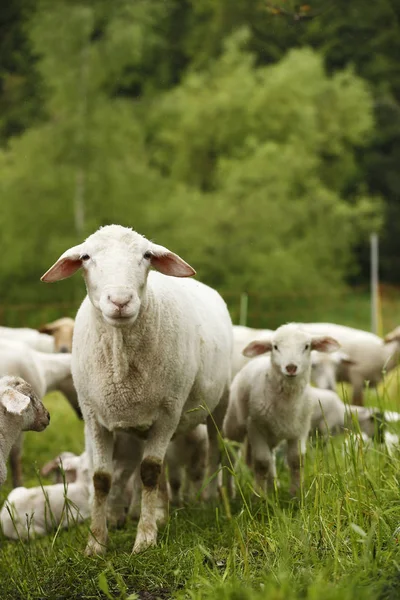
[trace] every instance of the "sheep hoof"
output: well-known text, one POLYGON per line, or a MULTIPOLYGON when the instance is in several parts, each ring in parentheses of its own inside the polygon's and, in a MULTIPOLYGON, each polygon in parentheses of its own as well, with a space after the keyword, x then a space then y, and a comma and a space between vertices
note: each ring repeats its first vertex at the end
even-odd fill
POLYGON ((138 532, 132 552, 132 554, 138 554, 142 552, 151 547, 156 545, 156 534, 151 535, 151 534, 145 535, 147 534, 142 534, 138 532))
POLYGON ((89 539, 89 540, 85 550, 85 555, 88 556, 96 556, 105 554, 106 550, 106 546, 102 544, 101 544, 93 538, 89 539))

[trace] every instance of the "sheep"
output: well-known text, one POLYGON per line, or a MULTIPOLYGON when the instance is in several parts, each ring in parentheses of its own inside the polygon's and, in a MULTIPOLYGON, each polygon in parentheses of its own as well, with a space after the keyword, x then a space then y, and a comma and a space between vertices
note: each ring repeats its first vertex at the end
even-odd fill
POLYGON ((0 487, 6 479, 7 473, 6 462, 11 449, 22 431, 28 430, 41 432, 47 427, 50 421, 50 416, 48 412, 33 390, 32 386, 20 377, 10 376, 5 376, 0 378, 0 487))
POLYGON ((58 456, 47 463, 42 467, 40 472, 43 477, 47 477, 50 475, 55 475, 55 483, 61 483, 64 479, 68 483, 72 483, 76 480, 77 474, 77 469, 73 462, 68 460, 76 457, 76 455, 69 451, 64 451, 58 455, 58 456), (64 464, 67 460, 68 468, 67 470, 64 464))
MULTIPOLYGON (((157 525, 155 512, 158 496, 158 486, 168 445, 173 435, 180 435, 206 421, 209 435, 209 467, 211 474, 218 469, 220 457, 216 425, 221 426, 228 399, 231 374, 232 326, 226 304, 216 291, 196 281, 176 279, 195 275, 194 269, 173 252, 148 240, 132 229, 110 224, 93 233, 85 242, 66 251, 42 277, 42 281, 53 282, 69 277, 82 267, 87 289, 87 295, 77 313, 74 329, 72 371, 92 450, 94 492, 91 533, 86 550, 88 555, 105 552, 107 533, 106 505, 111 485, 114 432, 122 430, 143 439, 142 450, 134 454, 140 470, 143 489, 140 516, 133 552, 137 553, 157 543, 157 525), (149 272, 151 266, 160 272, 149 272)), ((216 496, 218 485, 215 477, 209 484, 209 496, 216 496)))
POLYGON ((287 440, 287 459, 291 475, 291 492, 296 493, 300 483, 300 470, 301 456, 305 451, 305 444, 309 433, 313 406, 309 392, 309 387, 311 364, 311 351, 330 352, 338 350, 339 346, 337 341, 327 336, 313 336, 300 328, 299 324, 291 323, 280 327, 266 339, 253 341, 242 351, 246 357, 258 357, 247 364, 235 377, 232 384, 228 409, 224 420, 223 431, 224 437, 241 443, 247 434, 250 446, 257 487, 264 492, 273 485, 276 475, 274 449, 283 440, 287 440), (266 357, 258 356, 269 351, 271 356, 266 357))
POLYGON ((31 537, 43 536, 58 527, 67 528, 70 523, 78 524, 88 518, 90 514, 89 503, 89 490, 90 482, 88 461, 85 453, 80 456, 64 457, 62 467, 66 475, 71 471, 75 474, 75 481, 71 483, 66 482, 30 488, 20 487, 14 489, 8 496, 0 512, 0 522, 4 535, 11 539, 21 539, 25 540, 31 537))
POLYGON ((371 438, 375 438, 381 441, 384 433, 385 414, 378 411, 377 409, 344 404, 340 398, 334 391, 310 387, 309 393, 312 400, 313 410, 311 422, 311 431, 317 431, 324 437, 330 433, 335 434, 340 433, 346 429, 350 428, 354 428, 354 419, 358 422, 359 428, 364 434, 371 438))
POLYGON ((181 505, 182 501, 182 494, 184 499, 190 500, 193 494, 195 497, 200 491, 205 478, 208 452, 208 439, 207 428, 205 424, 199 424, 197 427, 188 433, 175 439, 170 442, 166 455, 166 464, 168 468, 168 477, 171 502, 176 505, 181 505), (182 480, 185 476, 184 489, 182 489, 182 480))
MULTIPOLYGON (((54 354, 38 352, 21 342, 0 339, 0 375, 13 375, 22 377, 30 384, 39 398, 43 398, 47 392, 62 387, 70 402, 77 406, 76 393, 73 387, 71 373, 71 354, 54 354)), ((22 436, 16 441, 10 453, 10 463, 13 481, 13 487, 21 487, 22 479, 21 457, 22 449, 22 436)))
MULTIPOLYGON (((383 373, 391 370, 397 365, 400 354, 400 345, 394 335, 389 334, 386 338, 386 343, 380 337, 368 332, 340 325, 329 323, 307 323, 302 325, 309 333, 319 335, 322 331, 332 336, 340 343, 342 351, 349 357, 353 364, 340 364, 337 373, 337 380, 348 382, 352 385, 353 390, 352 397, 352 405, 363 405, 363 393, 364 381, 368 382, 370 387, 376 387, 383 377, 383 373)), ((316 378, 316 387, 323 387, 323 382, 316 378)))
POLYGON ((47 334, 53 337, 54 349, 55 352, 68 353, 72 353, 72 343, 74 320, 68 317, 64 317, 43 325, 37 330, 43 334, 47 334))
POLYGON ((54 352, 54 348, 55 346, 53 338, 49 336, 39 332, 36 330, 28 328, 13 328, 1 326, 0 329, 0 341, 6 341, 8 340, 23 343, 37 351, 50 353, 54 352))
POLYGON ((350 366, 356 364, 348 355, 341 351, 334 352, 330 354, 325 354, 314 351, 312 353, 312 358, 311 379, 318 388, 335 391, 337 387, 337 372, 340 366, 343 365, 350 366))

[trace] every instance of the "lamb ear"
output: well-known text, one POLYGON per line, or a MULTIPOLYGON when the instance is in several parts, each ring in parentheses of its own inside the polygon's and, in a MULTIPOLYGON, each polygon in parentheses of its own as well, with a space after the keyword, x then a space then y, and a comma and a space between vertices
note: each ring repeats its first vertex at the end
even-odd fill
POLYGON ((400 340, 400 327, 396 327, 393 331, 389 332, 384 338, 384 343, 386 344, 395 341, 399 342, 400 340))
POLYGON ((152 244, 149 251, 151 255, 150 257, 151 265, 157 270, 166 275, 177 277, 189 277, 195 275, 196 271, 180 257, 166 248, 155 244, 152 244))
POLYGON ((252 358, 270 351, 272 350, 272 345, 271 341, 267 340, 255 340, 247 345, 242 352, 243 355, 247 357, 252 358))
POLYGON ((16 415, 22 415, 26 411, 29 406, 31 401, 29 397, 15 390, 7 389, 2 394, 0 402, 5 408, 8 413, 16 415))
POLYGON ((73 275, 82 265, 82 261, 80 257, 83 252, 83 245, 79 245, 69 249, 63 253, 53 266, 41 277, 41 281, 48 283, 59 281, 67 278, 73 275))
POLYGON ((311 344, 311 349, 321 352, 331 353, 336 351, 340 348, 340 344, 336 340, 329 336, 317 336, 313 338, 311 344))

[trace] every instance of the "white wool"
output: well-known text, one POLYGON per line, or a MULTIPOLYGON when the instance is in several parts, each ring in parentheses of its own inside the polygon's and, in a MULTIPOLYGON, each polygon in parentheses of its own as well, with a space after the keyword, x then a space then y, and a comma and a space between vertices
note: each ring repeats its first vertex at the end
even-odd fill
POLYGON ((28 328, 13 328, 0 326, 0 340, 9 340, 23 343, 35 350, 49 353, 54 352, 54 339, 50 336, 43 333, 39 333, 37 330, 28 328))
POLYGON ((58 527, 66 528, 71 525, 79 523, 86 519, 90 514, 89 503, 89 490, 90 482, 88 462, 85 453, 80 456, 65 458, 63 462, 63 468, 66 473, 71 470, 76 471, 76 480, 72 483, 61 483, 30 488, 20 487, 14 489, 8 496, 0 512, 0 523, 5 536, 12 539, 28 539, 29 537, 42 536, 58 527))
POLYGON ((292 479, 292 490, 295 491, 299 484, 300 454, 305 452, 305 443, 309 433, 313 406, 308 390, 310 380, 311 358, 311 351, 316 349, 328 352, 338 350, 338 344, 330 337, 312 336, 296 324, 288 324, 279 328, 265 339, 253 341, 244 351, 244 355, 251 356, 270 351, 270 356, 266 357, 260 356, 245 366, 234 378, 231 388, 229 406, 224 422, 223 431, 225 436, 240 443, 247 434, 251 449, 254 469, 258 486, 265 491, 267 485, 271 486, 276 476, 274 450, 280 442, 287 440, 287 457, 292 479))
MULTIPOLYGON (((151 486, 160 479, 155 469, 163 462, 167 448, 173 434, 185 433, 208 419, 210 440, 210 468, 215 472, 219 463, 218 439, 209 414, 213 412, 217 423, 222 421, 223 403, 227 401, 228 389, 231 376, 232 326, 226 305, 217 292, 197 281, 178 278, 190 276, 195 272, 176 255, 127 228, 111 225, 100 229, 79 246, 66 251, 42 279, 51 282, 70 276, 82 265, 88 293, 77 314, 74 327, 72 371, 88 433, 93 457, 94 478, 100 472, 103 481, 112 475, 113 432, 126 431, 143 439, 143 456, 139 453, 134 457, 149 474, 151 484, 145 489, 142 499, 142 509, 135 546, 135 552, 155 543, 157 532, 154 514, 158 491, 151 486), (163 273, 149 272, 150 265, 163 273)), ((92 528, 96 530, 98 543, 90 537, 87 553, 103 552, 107 534, 105 515, 105 498, 95 489, 92 516, 92 528)))
POLYGON ((0 486, 4 483, 7 475, 6 462, 12 447, 18 439, 22 431, 32 430, 35 431, 41 431, 45 429, 49 423, 49 414, 35 393, 31 385, 19 377, 11 376, 5 376, 0 378, 0 486))
MULTIPOLYGON (((350 383, 353 389, 352 403, 359 405, 363 403, 363 389, 366 381, 370 387, 375 387, 382 380, 384 372, 387 372, 397 366, 400 355, 400 343, 395 330, 385 338, 387 342, 378 336, 365 331, 331 323, 306 323, 301 325, 310 333, 318 335, 323 332, 333 337, 340 343, 341 349, 347 356, 353 364, 343 362, 338 365, 336 373, 338 381, 344 381, 350 383)), ((315 382, 318 387, 325 387, 326 379, 322 374, 322 378, 316 377, 315 382)))

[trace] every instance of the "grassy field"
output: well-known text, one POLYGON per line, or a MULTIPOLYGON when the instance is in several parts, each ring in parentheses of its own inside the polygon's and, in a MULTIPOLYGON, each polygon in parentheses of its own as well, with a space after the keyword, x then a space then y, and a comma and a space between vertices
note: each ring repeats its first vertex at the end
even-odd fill
MULTIPOLYGON (((280 459, 279 466, 282 487, 264 500, 251 494, 251 476, 242 464, 237 474, 238 498, 234 502, 207 504, 199 502, 181 509, 171 509, 168 523, 160 532, 158 546, 138 556, 130 556, 137 525, 132 522, 123 530, 111 531, 107 555, 100 558, 86 558, 83 554, 88 528, 86 524, 29 543, 11 542, 1 538, 0 565, 0 599, 19 599, 110 598, 150 600, 171 598, 197 600, 289 600, 297 598, 333 600, 368 599, 393 600, 400 597, 400 535, 394 533, 400 522, 400 495, 399 490, 400 452, 389 453, 384 449, 350 445, 344 449, 342 436, 323 448, 318 445, 310 448, 305 465, 305 480, 298 500, 289 498, 287 470, 280 459)), ((45 401, 52 414, 51 425, 43 434, 27 433, 25 441, 24 471, 28 485, 38 484, 37 469, 62 450, 68 449, 79 453, 83 448, 83 429, 62 396, 56 393, 46 397, 45 401)), ((371 393, 368 401, 397 408, 398 382, 395 376, 389 387, 385 384, 377 397, 371 393)), ((2 502, 10 489, 8 484, 0 492, 2 502)))

